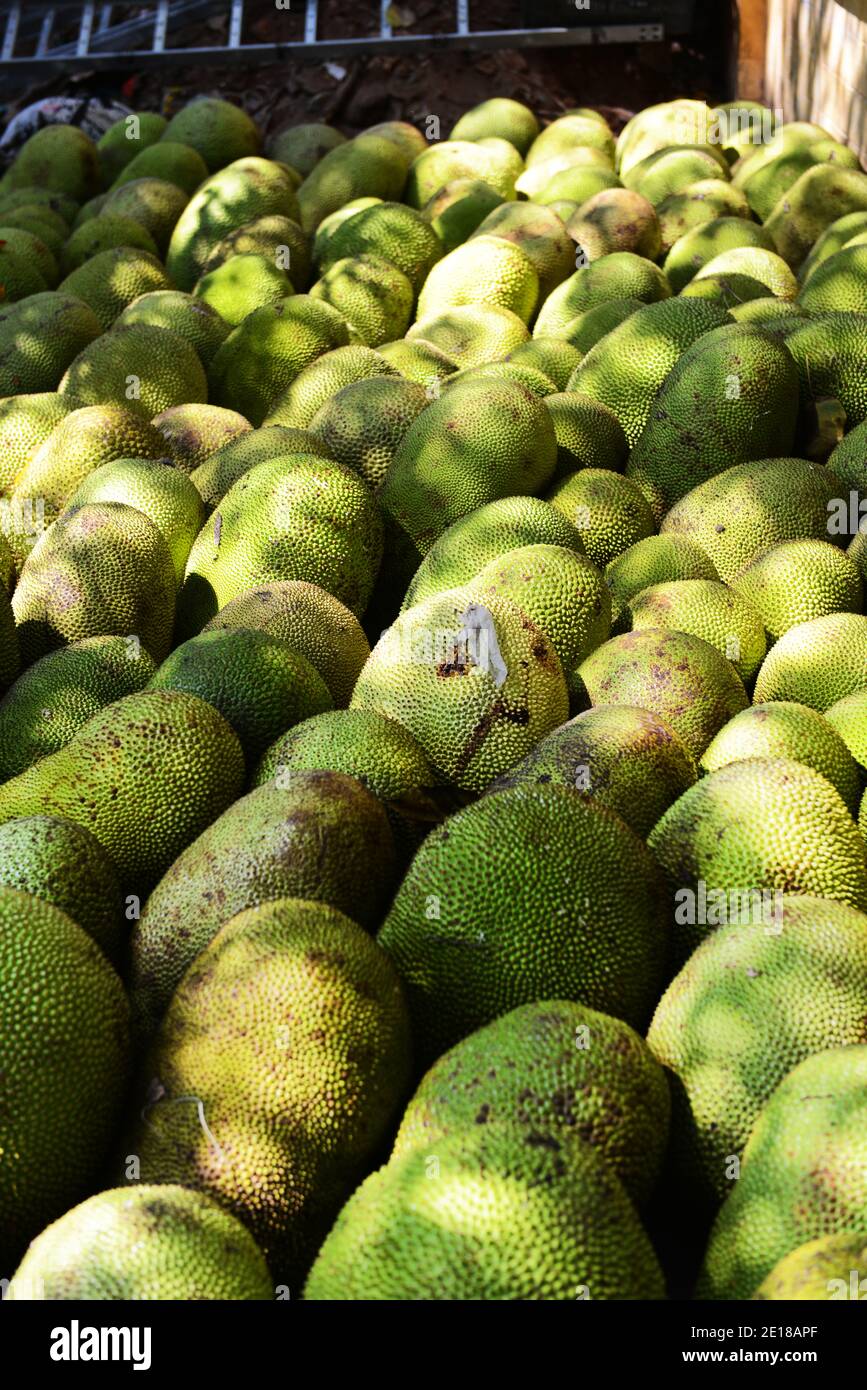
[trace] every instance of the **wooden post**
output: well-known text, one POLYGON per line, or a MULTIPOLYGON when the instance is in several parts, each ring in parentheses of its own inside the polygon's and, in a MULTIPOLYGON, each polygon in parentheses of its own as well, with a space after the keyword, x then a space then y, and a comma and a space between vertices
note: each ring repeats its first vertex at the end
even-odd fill
POLYGON ((739 39, 737 61, 737 96, 745 99, 764 100, 767 27, 767 0, 737 0, 739 27, 739 39))

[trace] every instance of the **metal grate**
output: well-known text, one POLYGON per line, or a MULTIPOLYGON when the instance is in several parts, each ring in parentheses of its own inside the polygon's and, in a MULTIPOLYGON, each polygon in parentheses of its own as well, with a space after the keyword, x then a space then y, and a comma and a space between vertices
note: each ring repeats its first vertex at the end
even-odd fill
POLYGON ((3 35, 0 45, 0 69, 36 71, 95 69, 134 64, 139 67, 202 61, 213 63, 275 61, 284 57, 326 59, 373 52, 430 51, 453 48, 482 49, 652 42, 662 39, 665 27, 659 23, 626 23, 526 28, 475 28, 472 21, 472 0, 454 0, 454 26, 449 32, 425 34, 395 32, 390 23, 391 0, 370 0, 371 18, 378 12, 378 32, 364 37, 329 37, 319 15, 318 0, 292 0, 279 6, 292 16, 303 14, 303 37, 279 42, 244 42, 244 0, 159 0, 149 4, 66 4, 0 3, 0 23, 3 35), (225 20, 226 40, 212 45, 171 43, 171 30, 180 22, 204 17, 225 20), (76 38, 54 43, 58 29, 66 33, 77 29, 76 38))

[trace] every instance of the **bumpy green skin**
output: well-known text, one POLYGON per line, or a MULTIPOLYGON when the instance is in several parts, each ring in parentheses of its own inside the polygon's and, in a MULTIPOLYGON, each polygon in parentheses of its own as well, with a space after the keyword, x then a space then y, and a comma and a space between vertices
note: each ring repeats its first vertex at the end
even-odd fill
POLYGON ((488 562, 472 579, 471 585, 483 603, 488 596, 505 598, 520 608, 551 641, 561 662, 570 692, 575 685, 574 672, 586 656, 608 638, 610 623, 610 597, 600 571, 584 556, 566 547, 534 545, 507 551, 499 558, 488 562))
POLYGON ((38 763, 0 788, 0 823, 32 814, 58 815, 84 826, 96 836, 117 867, 124 889, 151 885, 186 846, 239 795, 244 777, 243 755, 236 736, 215 709, 197 697, 178 692, 144 691, 122 698, 87 720, 67 746, 41 759, 38 763))
POLYGON ((638 835, 645 839, 664 812, 697 780, 698 773, 695 759, 668 723, 648 710, 630 706, 600 705, 582 713, 548 735, 524 759, 492 784, 492 791, 524 783, 559 785, 619 815, 638 835))
MULTIPOLYGON (((58 424, 70 410, 71 403, 68 399, 53 391, 38 391, 27 395, 6 397, 0 401, 0 447, 3 457, 0 466, 0 487, 5 495, 12 489, 18 476, 25 470, 30 460, 58 424)), ((9 557, 3 549, 4 576, 8 576, 9 557)), ((7 589, 11 592, 12 584, 6 584, 7 589)), ((9 544, 3 537, 7 549, 9 544)))
POLYGON ((565 393, 568 380, 581 358, 581 352, 569 343, 557 338, 540 336, 520 345, 511 352, 505 360, 517 365, 534 367, 545 374, 554 385, 556 393, 565 393))
POLYGON ((566 1157, 574 1146, 592 1145, 605 1157, 636 1204, 646 1202, 657 1180, 667 1145, 670 1103, 667 1081, 661 1068, 655 1064, 642 1038, 622 1021, 565 999, 522 1005, 467 1037, 442 1056, 424 1076, 407 1107, 394 1146, 392 1160, 409 1151, 436 1152, 441 1141, 474 1126, 515 1125, 527 1134, 558 1140, 566 1157))
POLYGON ((0 691, 6 691, 13 684, 19 673, 21 665, 20 648, 13 609, 7 592, 5 588, 0 591, 0 691))
POLYGON ((398 371, 403 378, 425 387, 433 394, 456 369, 456 363, 443 351, 422 339, 413 340, 406 338, 380 345, 376 353, 393 369, 398 371))
POLYGON ((356 923, 326 904, 284 898, 239 914, 224 926, 184 977, 146 1061, 144 1084, 131 1109, 134 1122, 123 1151, 140 1154, 142 1182, 175 1182, 206 1193, 243 1221, 263 1250, 275 1281, 297 1288, 338 1210, 385 1141, 409 1077, 411 1042, 400 981, 388 958, 356 923))
POLYGON ((208 97, 194 100, 171 118, 162 135, 163 139, 187 144, 198 151, 208 168, 213 172, 233 161, 258 154, 260 146, 260 135, 254 122, 245 112, 232 103, 218 98, 208 97))
POLYGON ((326 903, 353 916, 363 927, 373 927, 387 902, 394 871, 394 850, 387 816, 376 798, 349 776, 329 771, 285 771, 267 786, 261 786, 231 806, 181 854, 151 893, 131 937, 131 990, 137 1031, 149 1033, 155 1029, 186 969, 209 944, 221 926, 238 912, 285 896, 326 903))
POLYGON ((278 214, 267 214, 252 219, 233 230, 213 248, 203 267, 203 274, 209 273, 236 255, 254 253, 264 255, 288 275, 293 285, 299 290, 305 290, 310 282, 311 250, 308 240, 295 220, 278 214))
POLYGON ((398 1300, 571 1301, 577 1298, 628 1300, 664 1297, 664 1278, 647 1237, 615 1173, 589 1144, 537 1146, 526 1132, 504 1125, 461 1130, 437 1144, 435 1155, 413 1149, 370 1176, 345 1206, 321 1250, 306 1282, 306 1300, 398 1300))
POLYGON ((450 525, 428 551, 407 589, 401 611, 450 588, 465 584, 481 569, 507 552, 526 545, 544 544, 566 547, 581 555, 584 551, 580 533, 568 519, 548 503, 533 497, 508 497, 485 504, 450 525))
POLYGON ((692 579, 674 581, 650 586, 632 599, 628 609, 630 627, 633 631, 645 628, 662 628, 691 633, 716 647, 732 664, 746 685, 752 682, 766 653, 767 646, 764 628, 760 616, 747 601, 717 580, 692 579))
POLYGON ((162 115, 150 112, 135 113, 135 122, 131 122, 128 117, 122 117, 107 130, 97 143, 97 152, 104 183, 107 187, 138 153, 159 141, 168 123, 162 115))
POLYGON ((468 367, 506 358, 513 349, 531 340, 526 324, 514 312, 501 306, 477 304, 453 307, 440 314, 435 314, 419 320, 408 330, 407 340, 421 338, 443 352, 461 368, 468 367))
POLYGON ((248 252, 234 255, 216 267, 202 274, 193 288, 195 298, 215 311, 230 327, 236 327, 255 309, 276 305, 293 293, 294 287, 283 269, 269 256, 259 253, 248 252))
POLYGON ((412 570, 450 524, 496 498, 540 491, 553 473, 558 449, 552 420, 537 397, 513 381, 484 380, 463 382, 448 389, 417 418, 404 437, 379 495, 392 531, 413 557, 412 570))
POLYGON ((847 428, 851 428, 867 418, 867 387, 863 370, 863 314, 838 312, 825 314, 815 320, 808 320, 796 326, 786 337, 786 345, 797 366, 799 374, 802 412, 812 403, 829 398, 839 401, 846 413, 847 428))
POLYGON ((643 843, 616 815, 561 788, 521 785, 485 797, 430 833, 415 858, 378 936, 405 980, 420 1061, 428 1063, 470 1032, 518 1005, 542 998, 571 998, 643 1028, 657 996, 666 948, 655 869, 643 843))
POLYGON ((648 1046, 673 1079, 672 1136, 666 1175, 673 1188, 706 1209, 721 1202, 737 1186, 739 1159, 760 1111, 777 1085, 803 1058, 826 1049, 867 1043, 867 987, 864 970, 866 916, 848 905, 808 896, 780 895, 777 920, 722 924, 699 946, 662 996, 648 1034, 648 1046))
POLYGON ((751 459, 786 455, 793 447, 797 420, 798 374, 784 345, 769 333, 749 325, 730 325, 708 332, 683 353, 661 389, 642 434, 630 456, 626 474, 643 490, 659 523, 672 505, 699 483, 733 465, 751 459))
MULTIPOLYGON (((638 310, 645 307, 640 300, 628 297, 609 300, 577 315, 562 330, 562 338, 583 355, 589 352, 599 340, 638 310)), ((562 389, 567 391, 570 377, 562 389)))
POLYGON ((131 218, 117 214, 107 213, 87 220, 76 230, 64 245, 61 261, 64 273, 68 275, 77 270, 93 258, 114 248, 136 248, 156 258, 158 254, 157 244, 147 229, 131 218))
POLYGON ((636 485, 625 476, 603 468, 580 468, 560 479, 547 494, 547 499, 579 529, 587 556, 602 569, 626 549, 655 532, 655 523, 650 508, 636 485))
POLYGON ((405 185, 408 160, 398 149, 394 142, 374 134, 363 134, 328 152, 308 175, 298 190, 299 220, 306 234, 312 234, 328 216, 361 196, 390 200, 400 200, 405 185))
POLYGON ((619 419, 631 447, 636 443, 651 416, 655 399, 681 355, 706 333, 726 323, 728 319, 725 309, 710 301, 677 299, 644 306, 628 316, 590 348, 570 379, 567 389, 591 396, 609 407, 619 419))
POLYGON ((143 323, 115 326, 78 354, 64 373, 58 389, 84 405, 127 401, 130 407, 150 419, 173 405, 207 401, 207 383, 203 367, 193 346, 173 330, 143 323))
POLYGON ((39 539, 24 566, 12 601, 25 665, 69 642, 92 636, 117 635, 137 637, 156 660, 166 655, 170 645, 176 583, 174 568, 166 542, 151 520, 134 507, 106 501, 69 510, 39 539))
POLYGON ((778 700, 795 700, 823 712, 845 696, 867 687, 867 616, 850 613, 832 613, 790 628, 769 651, 757 678, 754 695, 755 701, 778 700))
POLYGON ((557 481, 582 468, 608 469, 615 472, 621 471, 626 461, 628 447, 622 427, 613 412, 599 402, 575 392, 562 391, 546 396, 545 406, 553 420, 558 449, 557 467, 553 478, 557 481))
POLYGON ((310 433, 318 439, 330 456, 359 474, 375 491, 380 488, 393 458, 412 422, 429 405, 429 396, 421 385, 395 377, 386 376, 354 383, 344 387, 318 410, 310 423, 310 433))
POLYGON ((102 846, 85 827, 57 817, 37 815, 9 821, 0 826, 0 883, 7 887, 19 889, 56 907, 68 916, 99 944, 111 961, 117 963, 126 934, 122 911, 120 888, 115 868, 102 846))
POLYGON ((116 321, 121 324, 143 323, 166 328, 186 339, 195 350, 206 369, 231 330, 229 325, 209 305, 177 290, 167 289, 141 295, 127 306, 116 321))
POLYGON ((138 297, 143 294, 171 289, 171 283, 157 257, 128 245, 121 245, 98 253, 67 275, 59 288, 61 292, 77 297, 92 308, 104 330, 110 328, 124 309, 138 297))
POLYGON ((341 314, 331 305, 306 295, 291 295, 279 303, 257 309, 235 328, 216 354, 208 370, 212 398, 228 408, 238 410, 256 426, 263 424, 307 425, 315 409, 302 419, 293 418, 285 411, 286 400, 305 368, 315 369, 321 357, 336 351, 349 343, 349 328, 341 314))
POLYGON ((840 492, 839 485, 822 465, 799 458, 769 458, 738 464, 696 486, 671 508, 661 524, 662 534, 690 539, 706 552, 724 582, 730 583, 760 552, 779 542, 808 538, 828 540, 829 505, 840 492))
POLYGON ((39 659, 24 671, 0 702, 0 780, 18 775, 44 756, 65 746, 79 729, 93 715, 107 705, 146 686, 157 665, 140 643, 127 637, 96 636, 69 643, 39 659))
POLYGON ((50 124, 39 130, 26 141, 4 179, 4 193, 20 189, 37 189, 65 194, 78 202, 83 202, 100 191, 100 171, 96 147, 86 134, 76 127, 64 124, 50 124))
POLYGON ((166 257, 166 269, 177 288, 190 291, 200 275, 209 256, 226 235, 256 216, 275 214, 298 220, 299 211, 292 180, 281 166, 271 161, 250 156, 236 159, 211 175, 187 203, 173 229, 166 257))
POLYGON ((192 474, 216 452, 242 435, 252 433, 251 423, 238 413, 215 405, 193 404, 169 408, 154 419, 153 424, 165 441, 165 451, 175 468, 188 475, 192 474))
POLYGON ((347 706, 359 674, 370 652, 368 641, 356 616, 338 600, 316 585, 300 580, 287 580, 247 591, 225 605, 205 627, 203 632, 221 629, 247 628, 268 633, 283 640, 318 671, 329 690, 334 706, 339 708, 347 706))
POLYGON ((697 1288, 698 1298, 720 1300, 751 1298, 779 1261, 809 1240, 861 1229, 867 1192, 864 1153, 864 1110, 867 1093, 867 1045, 831 1049, 808 1057, 788 1073, 761 1110, 744 1152, 741 1176, 721 1210, 711 1234, 697 1288))
POLYGON ((157 670, 149 683, 150 689, 183 690, 198 696, 217 708, 237 734, 250 767, 270 743, 292 725, 332 707, 331 696, 322 677, 305 657, 295 652, 287 641, 268 633, 240 627, 203 632, 176 647, 157 670))
POLYGON ((289 469, 281 458, 253 466, 229 489, 214 517, 205 523, 190 552, 183 588, 179 596, 176 639, 194 635, 220 608, 244 592, 280 580, 304 580, 318 584, 357 614, 364 613, 379 566, 382 549, 382 522, 373 495, 362 479, 334 461, 309 455, 297 456, 289 469))
POLYGON ((0 1124, 0 1193, 4 1214, 0 1251, 5 1268, 13 1269, 29 1241, 80 1197, 95 1180, 115 1130, 127 1083, 129 1048, 129 1008, 121 982, 97 944, 62 911, 21 891, 0 887, 0 933, 3 968, 0 974, 0 1024, 4 1041, 4 1101, 0 1124))
POLYGON ((12 1278, 6 1298, 11 1301, 139 1301, 272 1300, 275 1292, 264 1257, 246 1228, 209 1198, 179 1186, 161 1185, 114 1189, 91 1196, 37 1236, 12 1278))
POLYGON ((190 197, 208 176, 208 168, 200 154, 189 145, 176 140, 164 138, 157 143, 139 152, 115 178, 112 187, 117 187, 137 178, 154 177, 167 180, 175 184, 190 197))
POLYGON ((106 502, 125 504, 147 515, 163 536, 171 557, 177 582, 181 582, 189 552, 204 520, 205 513, 201 497, 192 483, 182 472, 162 460, 118 458, 91 471, 70 497, 66 507, 71 508, 106 502))
POLYGON ((344 258, 372 253, 387 259, 407 276, 417 294, 432 267, 444 254, 440 239, 420 214, 398 203, 378 203, 342 223, 329 240, 320 264, 323 269, 344 258))
POLYGON ((867 1243, 861 1230, 823 1236, 799 1246, 781 1259, 752 1296, 755 1301, 836 1301, 862 1297, 864 1270, 867 1266, 867 1243), (853 1291, 852 1270, 856 1272, 857 1285, 853 1291))
POLYGON ((404 273, 382 256, 370 253, 333 262, 310 290, 311 297, 331 305, 348 324, 350 341, 360 342, 373 348, 405 333, 411 322, 414 294, 412 282, 404 273))
POLYGON ((770 638, 775 641, 793 626, 835 612, 861 613, 864 607, 863 583, 856 563, 837 546, 816 538, 781 543, 762 552, 731 581, 731 587, 740 594, 760 613, 770 638))
POLYGON ((716 218, 691 229, 675 242, 664 261, 664 271, 675 293, 679 293, 703 266, 720 253, 734 247, 755 246, 773 251, 773 242, 768 233, 758 224, 745 218, 730 215, 716 218))
POLYGON ((461 140, 440 142, 417 157, 411 166, 404 193, 405 200, 411 207, 422 208, 448 183, 455 179, 464 178, 479 180, 489 185, 502 199, 509 200, 515 198, 515 183, 523 168, 523 162, 515 149, 502 142, 495 148, 461 140))
POLYGON ((266 149, 269 157, 287 164, 305 177, 309 174, 322 157, 332 149, 345 142, 346 137, 333 127, 324 123, 309 122, 290 126, 270 137, 266 149))
POLYGON ((580 269, 552 291, 540 310, 534 331, 536 335, 560 336, 563 330, 577 316, 609 300, 626 298, 637 299, 646 304, 667 299, 671 294, 671 288, 662 271, 650 261, 631 252, 613 252, 580 269))
POLYGON ((821 233, 842 214, 867 209, 867 177, 860 170, 840 168, 821 162, 804 172, 780 199, 764 223, 773 239, 778 252, 796 271, 821 233))
POLYGON ((861 792, 861 776, 856 758, 847 745, 845 728, 836 726, 833 717, 825 717, 805 705, 783 700, 756 704, 738 714, 722 728, 706 749, 700 761, 701 772, 707 773, 746 758, 791 758, 819 772, 836 788, 852 815, 857 815, 861 792))
POLYGON ((391 824, 400 863, 406 864, 431 827, 440 821, 451 800, 447 791, 438 787, 439 780, 419 744, 402 725, 375 712, 339 709, 311 717, 284 734, 265 752, 251 779, 253 786, 280 785, 287 773, 318 770, 339 772, 355 778, 383 802, 391 824))
POLYGON ((664 814, 648 838, 649 845, 666 878, 674 914, 672 957, 680 965, 717 924, 711 891, 795 893, 825 897, 864 909, 867 905, 867 854, 858 830, 837 791, 819 772, 788 757, 752 758, 729 764, 703 778, 664 814), (702 914, 698 899, 703 884, 708 895, 707 911, 702 914))
POLYGON ((71 295, 57 290, 34 295, 0 310, 0 391, 4 397, 24 393, 54 392, 69 365, 101 332, 101 325, 93 310, 71 295))
POLYGON ((696 760, 722 725, 750 702, 743 685, 733 666, 709 643, 691 634, 673 630, 646 628, 614 637, 591 654, 579 668, 578 677, 583 684, 585 704, 637 705, 651 711, 668 722, 696 760))
POLYGON ((528 752, 538 740, 568 717, 568 694, 563 670, 552 641, 510 600, 485 594, 473 585, 446 591, 405 611, 381 637, 361 673, 353 693, 352 708, 377 712, 402 723, 417 740, 439 774, 460 788, 478 791, 528 752))
POLYGON ((326 448, 307 431, 279 425, 271 425, 247 431, 239 438, 231 439, 215 451, 192 472, 191 480, 203 499, 207 515, 216 507, 234 483, 255 464, 269 461, 279 456, 289 456, 296 453, 329 456, 326 448))
POLYGON ((646 589, 657 584, 686 579, 713 580, 719 578, 711 560, 698 545, 677 535, 654 535, 638 541, 606 566, 605 578, 611 592, 612 610, 612 633, 617 634, 628 629, 630 622, 630 601, 646 589))
POLYGON ((824 719, 839 734, 852 756, 862 769, 867 770, 867 692, 861 688, 837 701, 824 712, 824 719))
POLYGON ((491 136, 496 136, 509 140, 524 157, 539 133, 539 123, 534 113, 525 105, 512 99, 498 97, 488 99, 471 108, 462 115, 453 128, 448 138, 455 141, 478 141, 491 136))

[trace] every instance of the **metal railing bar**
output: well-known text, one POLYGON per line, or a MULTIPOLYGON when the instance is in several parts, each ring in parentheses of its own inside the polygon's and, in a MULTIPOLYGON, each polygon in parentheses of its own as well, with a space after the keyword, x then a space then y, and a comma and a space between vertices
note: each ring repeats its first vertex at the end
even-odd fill
POLYGON ((93 0, 89 0, 89 3, 83 4, 80 30, 76 48, 76 57, 84 57, 88 56, 88 50, 93 29, 93 24, 95 12, 95 4, 93 0))
POLYGON ((153 50, 160 53, 165 51, 169 14, 169 0, 159 0, 154 20, 153 41, 153 50))
POLYGON ((240 48, 243 28, 243 0, 232 0, 229 31, 228 36, 228 46, 235 49, 240 48))
POLYGON ((21 14, 20 4, 16 3, 9 12, 6 23, 0 59, 7 61, 13 58, 21 14))
POLYGON ((380 37, 383 39, 391 39, 393 31, 388 17, 388 13, 391 6, 391 0, 381 0, 380 9, 380 37))
POLYGON ((307 0, 304 25, 304 45, 314 45, 317 41, 318 15, 318 0, 307 0))
POLYGON ((457 0, 457 30, 458 34, 464 36, 468 35, 470 31, 469 0, 457 0))
POLYGON ((36 49, 36 56, 40 57, 47 52, 55 15, 55 10, 51 9, 44 16, 41 24, 39 37, 36 49))

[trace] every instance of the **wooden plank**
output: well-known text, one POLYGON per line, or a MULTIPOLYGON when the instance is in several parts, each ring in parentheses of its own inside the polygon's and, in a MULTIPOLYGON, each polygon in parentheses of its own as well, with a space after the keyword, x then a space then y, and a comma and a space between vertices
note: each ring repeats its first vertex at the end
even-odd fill
POLYGON ((765 76, 768 30, 768 0, 737 0, 739 35, 737 67, 737 97, 761 101, 765 99, 765 76))

